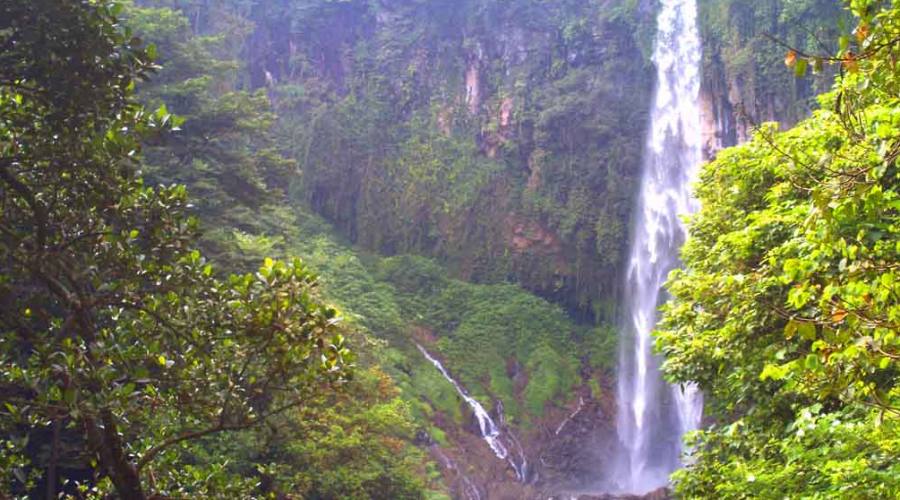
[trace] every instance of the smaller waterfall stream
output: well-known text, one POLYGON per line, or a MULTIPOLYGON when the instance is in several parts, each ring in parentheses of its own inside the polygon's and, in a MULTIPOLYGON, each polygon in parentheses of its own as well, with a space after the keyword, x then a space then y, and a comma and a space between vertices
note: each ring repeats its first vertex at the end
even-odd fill
POLYGON ((559 425, 556 429, 554 435, 558 436, 569 422, 577 416, 584 408, 585 401, 583 397, 579 397, 579 403, 575 411, 568 415, 559 425))
MULTIPOLYGON (((479 424, 481 436, 487 443, 497 457, 508 462, 514 470, 519 481, 525 482, 527 478, 527 461, 520 445, 513 435, 507 431, 504 435, 489 414, 479 402, 469 395, 467 391, 452 377, 438 360, 429 354, 425 348, 416 343, 417 348, 430 363, 435 366, 445 379, 451 383, 459 394, 472 410, 479 424), (509 447, 502 442, 504 438, 513 447, 518 463, 510 452, 509 447)), ((501 423, 502 421, 502 402, 499 406, 501 423)))

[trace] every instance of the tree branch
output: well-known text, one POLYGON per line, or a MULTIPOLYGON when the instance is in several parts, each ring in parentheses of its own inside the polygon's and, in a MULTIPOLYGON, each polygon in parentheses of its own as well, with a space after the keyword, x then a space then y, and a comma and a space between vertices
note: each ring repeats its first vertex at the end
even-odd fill
POLYGON ((157 457, 162 452, 166 449, 172 446, 182 442, 196 439, 221 432, 243 430, 259 424, 269 418, 301 405, 303 401, 298 400, 285 405, 264 415, 249 420, 238 424, 218 424, 212 427, 202 430, 186 432, 169 438, 148 450, 137 463, 136 468, 139 474, 145 466, 157 457))
POLYGON ((46 234, 48 223, 48 217, 45 208, 37 199, 33 192, 7 169, 12 163, 12 159, 7 158, 0 161, 0 178, 22 197, 32 210, 34 215, 36 230, 38 250, 44 246, 46 242, 46 234))

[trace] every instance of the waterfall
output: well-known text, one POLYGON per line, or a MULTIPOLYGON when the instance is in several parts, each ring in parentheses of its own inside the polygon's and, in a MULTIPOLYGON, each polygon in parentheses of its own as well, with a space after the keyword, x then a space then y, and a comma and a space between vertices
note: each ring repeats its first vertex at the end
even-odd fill
MULTIPOLYGON (((498 458, 507 461, 514 470, 519 481, 525 482, 527 478, 527 463, 520 445, 513 435, 508 432, 503 436, 500 429, 480 403, 472 397, 468 393, 447 371, 440 361, 433 357, 421 345, 416 344, 417 348, 430 363, 435 366, 445 379, 451 383, 459 394, 472 410, 478 422, 481 435, 498 458), (504 437, 512 447, 518 460, 518 464, 503 441, 504 437)), ((501 421, 503 420, 502 402, 499 407, 501 421)))
POLYGON ((618 489, 624 492, 642 494, 667 485, 669 474, 681 465, 681 438, 684 433, 698 428, 702 414, 702 396, 695 387, 671 387, 661 379, 660 360, 652 351, 652 332, 658 319, 657 309, 665 299, 662 287, 669 271, 678 265, 678 251, 685 238, 685 229, 679 216, 695 211, 696 203, 691 194, 691 185, 702 159, 700 110, 699 105, 701 49, 697 25, 697 0, 661 0, 653 59, 658 74, 644 158, 643 171, 626 276, 618 384, 618 435, 622 446, 615 481, 618 489))

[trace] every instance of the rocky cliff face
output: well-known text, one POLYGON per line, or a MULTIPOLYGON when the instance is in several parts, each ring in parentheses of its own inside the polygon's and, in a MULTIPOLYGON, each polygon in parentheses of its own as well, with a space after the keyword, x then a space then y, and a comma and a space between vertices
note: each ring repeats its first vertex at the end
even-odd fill
MULTIPOLYGON (((357 243, 386 254, 413 252, 439 257, 465 279, 488 282, 513 280, 585 317, 614 319, 616 292, 640 162, 653 74, 648 54, 654 31, 656 5, 653 0, 569 0, 561 2, 479 0, 305 1, 258 2, 249 15, 257 23, 245 48, 251 86, 268 88, 303 172, 294 191, 357 243), (526 235, 514 227, 534 229, 526 235)), ((781 62, 787 45, 814 52, 826 50, 817 40, 831 40, 841 13, 835 1, 715 0, 700 3, 705 53, 703 95, 705 148, 708 158, 718 149, 745 140, 756 123, 773 120, 789 125, 809 112, 815 95, 828 87, 829 74, 795 79, 781 62)))
POLYGON ((806 116, 815 106, 815 96, 830 89, 836 67, 827 67, 820 73, 809 72, 800 78, 782 63, 789 47, 809 53, 827 55, 835 50, 821 41, 837 39, 840 21, 846 14, 840 9, 840 3, 829 0, 809 0, 801 2, 788 2, 781 0, 761 0, 752 2, 740 0, 715 0, 699 3, 704 51, 704 76, 701 94, 705 156, 710 159, 719 149, 746 141, 756 126, 764 122, 775 121, 787 128, 806 116))
POLYGON ((296 139, 294 154, 302 170, 294 191, 359 244, 386 254, 412 252, 440 257, 463 278, 484 282, 513 280, 585 317, 610 316, 631 208, 631 194, 638 175, 652 74, 646 51, 653 33, 654 6, 651 0, 570 0, 563 2, 476 0, 301 2, 260 2, 251 14, 257 26, 247 47, 251 86, 267 86, 287 133, 296 139))

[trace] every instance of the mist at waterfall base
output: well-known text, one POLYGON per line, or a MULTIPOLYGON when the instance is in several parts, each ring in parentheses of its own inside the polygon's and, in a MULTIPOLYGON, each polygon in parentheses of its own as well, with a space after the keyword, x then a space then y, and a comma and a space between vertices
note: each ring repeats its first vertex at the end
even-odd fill
POLYGON ((659 357, 653 354, 653 330, 658 319, 658 308, 665 299, 663 287, 669 271, 678 266, 678 251, 685 238, 685 229, 679 216, 695 211, 695 202, 691 195, 691 185, 702 159, 699 104, 701 49, 697 25, 696 0, 662 0, 657 22, 657 34, 653 58, 657 71, 657 81, 644 157, 643 171, 624 288, 622 330, 617 392, 618 398, 617 432, 620 446, 609 482, 614 491, 641 494, 666 486, 670 473, 681 466, 683 433, 698 428, 702 414, 702 395, 693 387, 673 387, 662 381, 659 357))

